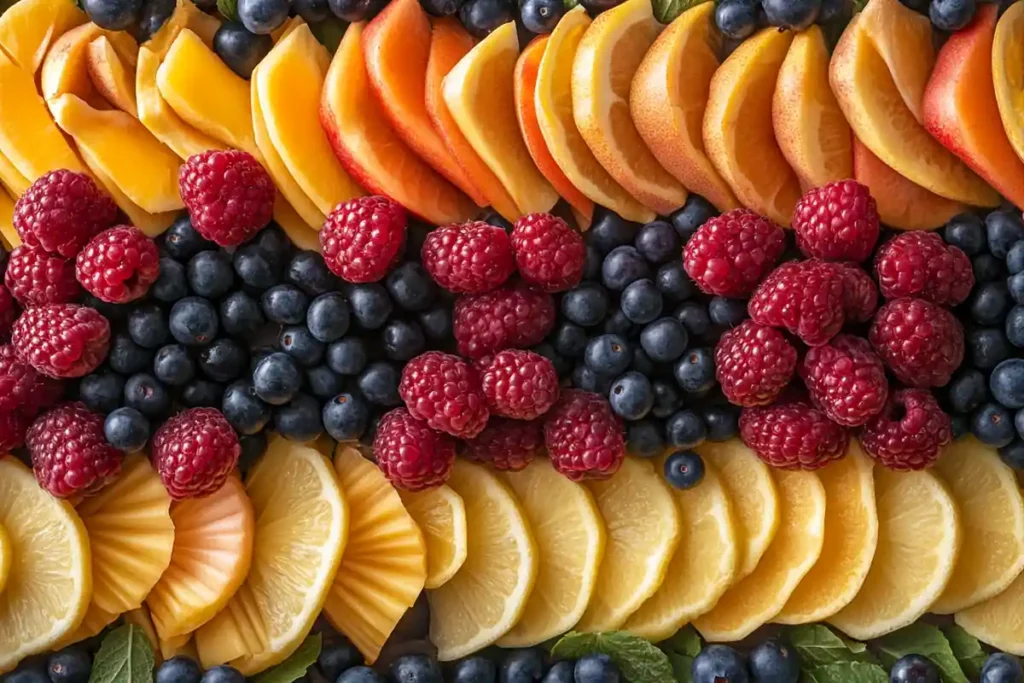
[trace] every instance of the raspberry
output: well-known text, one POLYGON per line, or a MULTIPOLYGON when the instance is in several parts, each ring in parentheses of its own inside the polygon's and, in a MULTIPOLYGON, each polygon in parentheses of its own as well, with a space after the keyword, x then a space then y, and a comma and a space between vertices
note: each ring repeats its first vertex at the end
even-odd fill
POLYGON ((17 412, 32 418, 43 408, 49 407, 59 400, 63 393, 63 385, 60 381, 40 374, 27 364, 17 359, 14 347, 10 345, 0 346, 0 413, 17 412))
POLYGON ((684 269, 704 293, 741 298, 750 294, 760 280, 772 270, 785 249, 784 230, 770 220, 746 209, 737 209, 707 220, 694 234, 683 249, 684 269))
POLYGON ((142 297, 159 276, 159 254, 156 245, 137 228, 130 226, 118 226, 106 230, 94 237, 76 257, 76 273, 78 280, 86 290, 101 300, 110 303, 125 303, 142 297))
POLYGON ((434 280, 443 288, 454 293, 481 293, 500 287, 515 270, 515 260, 508 234, 501 228, 492 226, 482 221, 477 221, 461 225, 450 225, 438 228, 428 233, 421 252, 423 265, 434 280))
POLYGON ((918 297, 942 306, 955 306, 966 300, 975 282, 972 263, 968 256, 956 246, 947 245, 937 233, 915 232, 905 232, 886 242, 879 250, 875 259, 875 270, 882 295, 887 299, 907 297, 918 297))
POLYGON ((376 282, 384 278, 389 271, 400 259, 405 242, 408 220, 405 210, 391 199, 381 196, 368 196, 353 199, 341 204, 331 211, 318 235, 324 260, 329 269, 347 282, 356 283, 376 282))
POLYGON ((106 356, 110 342, 110 325, 106 318, 93 308, 74 304, 52 304, 28 309, 18 318, 13 327, 12 342, 18 358, 42 374, 56 378, 80 377, 96 369, 106 356))
POLYGON ((32 462, 36 478, 40 485, 56 497, 65 498, 77 494, 89 495, 96 492, 119 473, 123 455, 106 441, 103 430, 104 419, 102 415, 92 412, 80 401, 60 405, 37 419, 28 430, 25 440, 32 462))
POLYGON ((269 174, 251 154, 240 150, 217 151, 213 150, 191 156, 180 168, 178 178, 180 195, 190 215, 193 226, 203 237, 222 246, 236 246, 248 240, 271 221, 276 190, 269 174))
POLYGON ((117 216, 117 207, 111 198, 99 189, 93 180, 84 174, 62 169, 47 173, 35 181, 16 203, 13 218, 14 227, 24 244, 69 258, 74 257, 92 236, 113 223, 117 216))
POLYGON ((455 456, 455 441, 446 434, 430 429, 426 422, 415 418, 405 409, 400 408, 389 411, 380 419, 373 442, 373 448, 378 466, 392 484, 398 488, 411 491, 418 491, 442 485, 450 476, 455 456))
POLYGON ((800 364, 799 371, 813 403, 833 421, 848 427, 863 425, 883 408, 888 397, 888 383, 882 361, 874 352, 867 340, 849 335, 839 335, 828 344, 810 349, 800 364))
POLYGON ((521 420, 532 420, 544 414, 555 402, 559 395, 559 381, 553 362, 537 353, 521 350, 505 350, 496 354, 481 376, 482 387, 490 412, 496 415, 521 420))
POLYGON ((482 294, 461 296, 455 302, 453 314, 453 332, 460 354, 475 359, 508 348, 519 348, 532 346, 541 342, 554 327, 555 319, 555 305, 550 294, 522 284, 517 284, 482 294))
POLYGON ((67 303, 77 299, 81 291, 79 284, 75 277, 74 261, 38 248, 23 245, 13 250, 10 255, 4 278, 7 288, 23 307, 67 303))
POLYGON ((19 447, 23 445, 27 431, 31 424, 32 418, 20 412, 5 412, 0 414, 0 453, 6 454, 11 450, 19 447))
POLYGON ((14 298, 4 284, 0 284, 0 341, 6 342, 10 337, 13 326, 19 315, 19 310, 14 298))
POLYGON ((170 418, 156 430, 152 442, 152 461, 172 499, 177 500, 206 497, 219 490, 232 470, 236 467, 241 453, 239 440, 231 425, 220 411, 212 408, 193 408, 182 411, 170 418))
POLYGON ((582 278, 586 259, 586 249, 582 236, 562 219, 548 214, 538 213, 523 216, 515 223, 511 238, 517 268, 522 278, 548 292, 564 291, 577 285, 582 278))
POLYGON ((871 255, 880 233, 880 221, 875 200, 871 196, 868 188, 853 180, 842 180, 809 190, 798 202, 794 211, 792 223, 798 248, 808 257, 830 260, 862 262, 871 255))
POLYGON ((431 351, 417 356, 407 363, 403 369, 399 387, 399 394, 413 418, 425 421, 430 428, 461 438, 472 438, 481 432, 487 423, 489 415, 478 372, 467 362, 457 356, 436 351, 431 351))
POLYGON ((866 452, 890 469, 903 471, 925 469, 937 460, 943 447, 952 441, 951 419, 941 408, 931 392, 921 389, 901 389, 893 393, 883 410, 863 427, 860 434, 861 444, 866 452))
POLYGON ((748 407, 768 404, 774 401, 792 379, 797 363, 797 352, 780 331, 749 320, 725 333, 718 342, 715 351, 716 376, 727 399, 733 404, 748 407))
POLYGON ((824 344, 839 332, 844 322, 843 306, 844 302, 844 278, 841 272, 829 263, 814 259, 803 261, 786 262, 774 271, 758 286, 748 305, 750 316, 754 321, 764 325, 784 328, 811 346, 824 344))
POLYGON ((546 415, 543 426, 545 443, 552 465, 560 472, 573 481, 608 478, 618 470, 625 456, 624 428, 621 419, 613 413, 607 400, 599 394, 575 389, 562 390, 560 398, 546 415))
POLYGON ((540 420, 525 421, 501 418, 492 418, 485 429, 475 438, 465 442, 463 455, 471 460, 492 465, 495 469, 505 471, 517 471, 526 467, 544 446, 543 426, 540 420))
POLYGON ((878 305, 878 292, 874 281, 868 273, 858 266, 846 263, 835 263, 834 267, 842 274, 844 281, 843 309, 846 321, 861 323, 871 320, 878 305))
POLYGON ((935 304, 921 299, 905 298, 887 302, 876 314, 869 332, 869 340, 886 365, 900 381, 909 386, 923 388, 943 386, 949 382, 952 374, 960 364, 964 355, 964 332, 961 324, 952 313, 935 304))
POLYGON ((770 465, 783 469, 816 470, 844 455, 850 438, 848 430, 829 420, 826 415, 804 400, 779 401, 769 406, 744 408, 739 420, 740 434, 745 444, 757 453, 760 458, 770 465))

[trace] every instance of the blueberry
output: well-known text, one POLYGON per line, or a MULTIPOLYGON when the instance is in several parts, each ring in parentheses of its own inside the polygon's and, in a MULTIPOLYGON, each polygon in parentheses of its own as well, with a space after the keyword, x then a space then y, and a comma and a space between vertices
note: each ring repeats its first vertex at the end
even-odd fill
POLYGON ((715 10, 715 24, 721 34, 733 40, 741 41, 753 35, 758 26, 758 3, 753 0, 721 0, 715 10))
POLYGON ((892 666, 889 679, 891 683, 939 683, 940 678, 938 670, 934 663, 925 657, 915 654, 909 654, 898 659, 892 666))
POLYGON ((958 247, 969 256, 975 256, 983 252, 987 246, 985 230, 985 225, 981 218, 974 214, 964 213, 955 216, 947 223, 943 230, 943 238, 948 244, 958 247))
POLYGON ((221 665, 206 670, 202 676, 201 683, 245 683, 245 677, 234 667, 227 665, 221 665))
POLYGON ((281 331, 278 341, 279 348, 291 356, 301 365, 305 367, 313 367, 321 362, 325 353, 326 345, 315 338, 306 326, 301 325, 287 326, 281 331))
POLYGON ((979 683, 1024 683, 1024 669, 1019 658, 1006 653, 993 653, 987 658, 982 666, 980 673, 979 683))
POLYGON ((781 29, 792 30, 802 30, 808 28, 817 21, 821 6, 821 0, 763 0, 762 4, 769 24, 781 29))
POLYGON ((146 41, 158 31, 170 17, 176 5, 175 0, 146 0, 141 10, 138 25, 138 40, 142 42, 146 41))
POLYGON ((1010 276, 1007 280, 1007 290, 1014 304, 1024 304, 1024 271, 1010 276))
MULTIPOLYGON (((1018 212, 1001 210, 990 213, 985 219, 986 236, 990 254, 999 259, 1005 259, 1010 249, 1015 243, 1024 239, 1024 225, 1018 212)), ((974 4, 973 0, 933 0, 932 7, 940 3, 944 5, 974 4)))
POLYGON ((575 683, 575 661, 563 660, 554 663, 545 675, 541 683, 575 683))
POLYGON ((710 301, 708 305, 708 312, 711 322, 719 326, 731 328, 740 324, 748 318, 748 313, 746 301, 718 296, 714 296, 710 301))
POLYGON ((1024 439, 1024 409, 1018 410, 1014 417, 1014 425, 1019 437, 1024 439))
POLYGON ((486 657, 478 656, 473 656, 456 662, 453 667, 451 683, 497 683, 497 668, 494 662, 486 657))
POLYGON ((160 307, 154 304, 142 304, 134 309, 128 317, 128 331, 133 341, 141 347, 152 349, 163 345, 168 340, 169 324, 164 312, 160 307))
POLYGON ((991 254, 985 253, 972 258, 972 267, 976 282, 981 283, 995 281, 1003 278, 1005 274, 1005 263, 991 254))
POLYGON ((818 17, 818 23, 823 25, 840 20, 844 17, 849 17, 849 4, 848 0, 822 0, 822 5, 818 17))
POLYGON ((253 33, 260 35, 267 35, 283 25, 289 15, 289 5, 288 0, 239 0, 237 8, 238 17, 246 29, 253 33))
POLYGON ((626 370, 632 359, 632 349, 628 342, 621 336, 610 334, 606 334, 594 338, 589 341, 584 352, 584 359, 587 366, 597 373, 608 376, 616 376, 626 370))
POLYGON ((628 336, 632 332, 634 327, 632 323, 622 310, 617 308, 605 319, 601 329, 605 334, 616 334, 622 336, 628 336))
POLYGON ((428 339, 435 342, 448 342, 452 337, 452 311, 450 307, 441 306, 420 313, 416 316, 421 328, 428 339))
POLYGON ((1006 261, 1007 270, 1012 275, 1024 272, 1024 240, 1015 243, 1010 249, 1007 254, 1006 261))
POLYGON ((259 301, 243 291, 237 291, 231 293, 220 302, 219 308, 221 325, 225 333, 237 337, 248 338, 255 334, 266 324, 259 301))
POLYGON ((326 356, 327 365, 336 373, 347 376, 354 376, 361 373, 367 362, 367 352, 363 341, 358 338, 350 337, 331 344, 327 347, 326 356))
POLYGON ((203 238, 193 226, 187 213, 181 213, 163 235, 163 248, 171 257, 180 262, 186 262, 195 254, 204 249, 218 249, 216 244, 203 238))
POLYGON ((271 419, 271 407, 257 396, 253 384, 245 380, 240 380, 231 384, 225 389, 222 400, 221 411, 238 434, 243 435, 251 435, 262 431, 271 419))
POLYGON ((462 24, 470 34, 477 38, 483 38, 500 26, 514 19, 510 5, 504 0, 469 0, 459 8, 459 17, 462 24))
POLYGON ((182 405, 189 408, 198 407, 220 407, 224 389, 222 385, 203 378, 197 378, 188 383, 182 390, 179 399, 182 405))
POLYGON ((600 274, 602 260, 602 256, 592 244, 587 244, 583 278, 585 280, 595 280, 599 278, 600 274))
POLYGON ((576 683, 619 683, 622 678, 618 667, 607 654, 588 654, 578 659, 573 670, 576 683))
POLYGON ((662 220, 656 220, 641 227, 636 234, 634 245, 638 252, 648 261, 654 264, 660 264, 665 263, 671 259, 679 259, 681 244, 678 236, 671 224, 662 220))
POLYGON ((987 400, 988 394, 987 382, 984 374, 974 368, 966 368, 955 375, 947 387, 947 401, 950 409, 956 413, 970 413, 982 403, 987 400))
POLYGON ((258 35, 247 30, 241 22, 235 21, 228 21, 218 28, 214 36, 213 47, 215 52, 230 69, 239 76, 245 79, 249 79, 255 66, 268 54, 273 45, 273 39, 268 35, 258 35))
POLYGON ((659 267, 655 275, 655 283, 658 288, 667 299, 674 302, 684 301, 692 297, 696 292, 695 285, 686 273, 681 261, 677 260, 665 264, 659 267))
POLYGON ((182 386, 192 379, 195 373, 195 366, 186 346, 179 344, 172 344, 160 348, 155 355, 153 365, 153 373, 158 380, 170 386, 182 386))
POLYGON ((272 405, 283 405, 292 399, 297 393, 302 385, 303 377, 302 371, 296 361, 286 353, 276 351, 260 361, 253 372, 252 379, 256 395, 264 401, 272 405))
POLYGON ((602 282, 609 289, 613 291, 621 291, 634 281, 651 278, 651 268, 647 262, 633 246, 620 246, 612 250, 605 258, 602 265, 602 282))
POLYGON ((169 326, 171 334, 177 342, 190 346, 202 346, 208 344, 216 338, 218 329, 218 316, 216 308, 208 300, 198 297, 187 297, 173 304, 169 316, 169 326))
POLYGON ((47 672, 52 683, 87 683, 92 670, 92 659, 86 651, 78 646, 70 646, 50 655, 47 665, 47 672))
POLYGON ((140 450, 145 447, 150 435, 150 423, 142 413, 132 408, 119 408, 107 415, 104 424, 104 435, 107 441, 115 448, 127 453, 132 453, 140 450))
POLYGON ((234 274, 229 256, 224 252, 217 250, 209 250, 199 252, 189 260, 186 268, 188 285, 193 293, 206 298, 213 299, 218 298, 230 290, 234 282, 234 274))
POLYGON ((330 15, 330 9, 327 0, 292 0, 292 8, 295 14, 299 16, 309 24, 317 24, 327 19, 330 15))
POLYGON ((624 0, 586 0, 580 3, 587 11, 592 16, 596 16, 603 12, 618 6, 624 0))
POLYGON ((121 404, 125 378, 113 372, 99 371, 82 377, 79 384, 79 397, 92 412, 107 414, 117 409, 121 404))
POLYGON ((346 638, 340 638, 338 642, 324 643, 317 660, 317 665, 320 672, 329 683, 333 683, 342 672, 364 663, 363 657, 355 646, 346 638))
POLYGON ((665 428, 667 442, 674 447, 684 449, 697 447, 707 439, 708 431, 703 419, 693 410, 679 410, 668 418, 665 428))
POLYGON ((408 361, 423 352, 426 348, 426 341, 424 333, 416 322, 394 318, 386 323, 383 332, 383 341, 384 351, 389 359, 399 361, 408 361))
POLYGON ((303 291, 293 285, 285 284, 279 284, 265 291, 261 298, 261 304, 264 314, 268 320, 275 323, 288 325, 301 323, 305 319, 308 303, 308 297, 303 291))
POLYGON ((324 428, 333 439, 340 442, 358 440, 366 430, 369 422, 370 415, 369 408, 364 400, 360 396, 350 393, 339 393, 324 404, 322 410, 322 420, 324 428))
POLYGON ((388 407, 398 406, 401 402, 398 392, 398 386, 400 378, 400 372, 393 364, 385 362, 376 362, 369 365, 358 377, 357 386, 367 401, 373 404, 388 407))
POLYGON ((692 488, 700 483, 704 479, 705 467, 702 458, 696 453, 690 450, 679 450, 670 455, 664 462, 664 474, 666 481, 674 487, 683 490, 692 488))
POLYGON ((999 449, 999 455, 1005 464, 1019 473, 1024 471, 1024 439, 1018 438, 1010 444, 999 449))
MULTIPOLYGON (((703 225, 709 219, 718 215, 718 211, 710 202, 700 195, 690 193, 683 207, 672 214, 670 220, 681 240, 682 244, 686 244, 699 227, 703 225)), ((721 30, 721 23, 719 25, 716 11, 716 22, 721 30)))
POLYGON ((24 663, 17 669, 4 677, 4 683, 51 683, 48 675, 40 662, 34 662, 30 660, 24 663))
POLYGON ((558 353, 571 358, 576 358, 582 355, 587 343, 587 336, 584 329, 570 322, 562 322, 557 325, 550 338, 554 350, 558 353))
POLYGON ((571 380, 572 384, 575 388, 598 393, 604 395, 608 392, 610 385, 614 378, 597 373, 585 365, 577 365, 573 370, 571 374, 571 380))
POLYGON ((171 406, 171 398, 165 387, 151 375, 146 373, 138 373, 126 379, 124 391, 124 405, 133 408, 149 418, 160 418, 166 416, 171 406))
POLYGON ((595 216, 589 231, 585 234, 588 245, 593 247, 602 257, 617 247, 630 244, 634 241, 636 231, 635 225, 628 222, 610 210, 601 209, 595 212, 595 216))
POLYGON ((393 308, 391 299, 386 289, 378 283, 352 285, 349 295, 349 302, 351 306, 353 316, 362 328, 366 330, 379 329, 391 315, 393 308))
POLYGON ((693 683, 748 683, 749 677, 747 665, 743 657, 734 649, 725 645, 706 645, 694 659, 691 669, 693 683))
POLYGON ((963 414, 958 414, 950 416, 951 432, 953 440, 958 440, 970 433, 970 416, 963 414))
POLYGON ((454 15, 458 10, 461 3, 457 0, 419 0, 423 9, 433 16, 442 17, 454 15))
POLYGON ((273 412, 273 421, 274 429, 288 440, 301 443, 307 443, 318 438, 323 430, 320 405, 318 401, 308 394, 299 393, 287 404, 276 407, 273 412))
POLYGON ((929 17, 933 25, 941 31, 954 32, 964 28, 973 19, 976 9, 976 0, 931 0, 929 11, 929 17))
POLYGON ((235 251, 232 261, 234 271, 240 281, 251 290, 261 292, 278 283, 280 279, 280 272, 275 261, 271 258, 255 243, 249 243, 235 251))
POLYGON ((307 384, 312 395, 319 399, 326 400, 336 395, 342 391, 345 385, 344 379, 339 375, 333 371, 326 365, 321 364, 311 368, 306 371, 306 376, 307 384))
POLYGON ((648 377, 652 377, 657 374, 658 367, 654 362, 642 348, 635 348, 633 354, 633 358, 630 364, 630 369, 638 372, 648 377))
POLYGON ((159 276, 150 289, 152 296, 159 301, 166 303, 172 303, 188 295, 188 288, 185 267, 177 261, 168 257, 161 257, 159 263, 159 276))
POLYGON ((387 683, 386 679, 373 669, 367 666, 357 666, 346 670, 338 678, 336 683, 387 683))
POLYGON ((390 669, 392 677, 396 683, 443 683, 443 677, 441 669, 436 659, 423 654, 410 654, 399 657, 391 663, 390 669))
POLYGON ((202 669, 196 661, 184 655, 179 655, 164 661, 157 669, 155 676, 155 683, 199 683, 202 677, 202 669))
POLYGON ((343 295, 337 292, 329 292, 321 295, 314 299, 307 310, 306 323, 309 330, 313 337, 323 343, 330 343, 343 337, 348 331, 350 324, 349 306, 343 295))
POLYGON ((529 350, 551 361, 555 369, 557 375, 561 378, 568 374, 573 369, 573 359, 556 352, 553 346, 547 342, 543 342, 529 349, 529 350))
MULTIPOLYGON (((927 13, 929 2, 929 0, 900 0, 901 4, 911 9, 916 12, 923 14, 927 13)), ((964 216, 968 214, 960 214, 964 216)))
POLYGON ((982 443, 998 448, 1005 446, 1012 442, 1016 436, 1013 414, 1003 406, 995 403, 986 403, 977 410, 972 417, 972 432, 982 443))
POLYGON ((672 362, 678 359, 685 351, 689 342, 689 336, 685 327, 677 320, 673 318, 662 318, 644 327, 640 335, 640 345, 653 362, 672 362))
POLYGON ((285 273, 285 280, 301 289, 310 296, 316 296, 336 290, 339 283, 338 279, 327 267, 321 255, 313 251, 300 251, 294 255, 288 264, 285 273))
POLYGON ((142 8, 142 0, 83 0, 82 7, 92 22, 104 29, 115 31, 121 31, 129 28, 138 21, 142 8))
MULTIPOLYGON (((1004 340, 1015 347, 1020 348, 1024 347, 1024 305, 1017 305, 1012 308, 1007 315, 1005 326, 1005 335, 1004 340)), ((1005 355, 1009 355, 1008 347, 1005 355)))
POLYGON ((627 425, 626 434, 627 448, 629 453, 635 456, 645 458, 659 456, 664 449, 663 428, 660 423, 650 420, 639 420, 627 425))
POLYGON ((499 671, 499 682, 504 683, 533 683, 541 678, 544 672, 544 656, 538 648, 522 648, 508 651, 499 671))
POLYGON ((701 413, 702 418, 708 430, 707 440, 714 442, 724 442, 738 435, 739 431, 738 427, 739 409, 731 405, 713 405, 704 407, 701 413))
POLYGON ((664 419, 669 417, 681 409, 684 404, 678 390, 674 384, 667 381, 657 380, 652 381, 652 390, 654 394, 654 404, 651 413, 655 418, 664 419))
POLYGON ((677 382, 684 392, 692 394, 701 394, 710 389, 715 384, 715 367, 713 350, 705 348, 690 349, 675 365, 673 371, 677 382))
POLYGON ((620 301, 620 307, 624 314, 634 323, 642 325, 652 322, 660 316, 664 303, 660 292, 650 279, 642 279, 635 281, 628 285, 622 293, 620 301))
MULTIPOLYGON (((112 323, 124 320, 134 308, 131 304, 116 304, 105 302, 90 294, 86 293, 81 298, 82 304, 98 311, 112 323)), ((0 274, 6 266, 6 261, 3 257, 0 261, 0 274)), ((6 257, 6 251, 3 256, 6 257)))
POLYGON ((980 325, 993 325, 1002 323, 1011 304, 1007 286, 1001 282, 992 282, 978 285, 972 292, 968 305, 972 319, 980 325))
POLYGON ((699 303, 691 301, 682 304, 673 312, 673 316, 684 326, 691 337, 701 337, 709 331, 711 326, 711 321, 707 309, 699 303))
POLYGON ((292 243, 282 229, 272 221, 268 226, 261 230, 250 242, 258 245, 264 252, 278 267, 282 268, 292 255, 292 243))
POLYGON ((629 371, 618 377, 612 384, 609 390, 609 401, 613 411, 627 421, 633 421, 641 419, 649 413, 654 403, 654 395, 650 380, 644 375, 635 371, 629 371))
POLYGON ((565 11, 564 4, 559 0, 523 0, 520 4, 520 13, 522 22, 525 28, 534 34, 547 34, 552 32, 565 11))
POLYGON ((405 311, 416 312, 423 311, 430 307, 433 302, 436 293, 435 284, 421 264, 414 262, 406 262, 389 273, 385 281, 385 285, 392 299, 397 306, 405 311))
POLYGON ((563 294, 560 306, 563 315, 572 322, 583 327, 591 327, 600 323, 607 316, 609 302, 607 291, 601 285, 591 282, 584 282, 563 294))
POLYGON ((1012 409, 1024 408, 1024 359, 1014 358, 1003 361, 993 370, 989 380, 989 388, 994 399, 1003 406, 1012 409))
POLYGON ((796 683, 800 677, 800 660, 798 654, 790 644, 776 639, 769 639, 755 646, 748 654, 749 666, 752 679, 758 683, 796 683))
POLYGON ((967 335, 966 342, 967 350, 970 356, 972 365, 981 370, 990 370, 1003 360, 1009 357, 1011 351, 1007 337, 1000 328, 980 328, 970 331, 967 335))

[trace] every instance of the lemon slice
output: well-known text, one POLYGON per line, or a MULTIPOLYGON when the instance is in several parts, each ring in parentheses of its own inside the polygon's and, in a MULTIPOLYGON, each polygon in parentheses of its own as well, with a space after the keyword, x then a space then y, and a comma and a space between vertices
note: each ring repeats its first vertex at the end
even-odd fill
POLYGON ((10 672, 23 657, 46 651, 78 627, 86 613, 92 589, 91 557, 86 529, 69 503, 52 497, 38 485, 31 471, 14 457, 0 458, 0 522, 9 534, 13 555, 6 585, 0 596, 0 672, 10 672))
MULTIPOLYGON (((719 476, 712 465, 705 463, 705 476, 699 485, 687 490, 673 489, 683 531, 681 540, 669 564, 665 579, 658 591, 639 608, 624 624, 623 629, 655 642, 669 638, 688 622, 712 609, 731 584, 739 564, 740 546, 732 505, 719 476)), ((658 468, 663 469, 666 456, 658 460, 658 468)))
POLYGON ((982 603, 957 613, 955 617, 955 622, 976 638, 1000 650, 1024 657, 1024 573, 1022 573, 1000 594, 982 603))
POLYGON ((520 621, 496 643, 503 647, 530 647, 568 631, 580 620, 592 596, 605 549, 606 535, 604 524, 592 495, 584 486, 573 482, 556 471, 547 458, 533 460, 523 471, 504 473, 504 478, 523 507, 537 546, 540 560, 536 582, 520 621))
POLYGON ((0 592, 2 592, 6 584, 9 575, 13 557, 13 547, 11 538, 2 524, 0 524, 0 592))
POLYGON ((825 536, 820 557, 798 586, 781 612, 773 620, 778 623, 801 624, 825 620, 847 605, 861 588, 872 563, 878 540, 878 520, 875 498, 872 460, 866 456, 857 441, 851 441, 847 455, 816 472, 824 485, 826 497, 825 536))
POLYGON ((77 628, 57 643, 52 646, 52 650, 59 650, 72 644, 77 643, 96 636, 121 615, 114 613, 108 612, 100 608, 94 603, 90 603, 85 615, 77 628))
MULTIPOLYGON (((249 584, 245 583, 239 589, 225 607, 212 619, 197 630, 194 635, 197 658, 205 670, 242 658, 253 657, 266 651, 269 646, 269 636, 266 622, 260 611, 254 592, 249 584)), ((184 636, 174 636, 161 642, 173 643, 188 637, 184 636)))
POLYGON ((945 590, 929 609, 932 613, 949 614, 976 605, 1003 592, 1024 569, 1024 504, 1013 471, 1003 463, 995 450, 982 444, 971 436, 948 446, 936 464, 935 471, 949 487, 958 507, 963 533, 961 547, 953 573, 945 590))
POLYGON ((953 572, 962 536, 959 513, 947 486, 929 471, 897 472, 878 466, 874 472, 875 487, 879 524, 878 544, 870 570, 858 594, 849 605, 829 619, 830 623, 851 637, 860 640, 871 639, 904 627, 923 615, 943 592, 953 572))
POLYGON ((234 660, 233 665, 248 676, 280 663, 294 652, 309 632, 322 607, 340 563, 347 536, 349 516, 347 507, 334 472, 326 458, 314 449, 290 442, 279 436, 272 439, 265 454, 249 473, 245 486, 256 516, 255 541, 251 568, 247 581, 267 628, 268 646, 262 653, 234 660))
POLYGON ((349 540, 338 572, 330 588, 324 610, 327 619, 350 639, 371 664, 405 612, 412 606, 423 589, 426 576, 426 548, 421 531, 405 509, 397 492, 377 466, 351 447, 338 447, 334 465, 350 510, 349 540))
POLYGON ((449 486, 443 485, 432 489, 416 492, 399 490, 398 492, 407 511, 419 527, 423 535, 427 554, 427 571, 424 587, 430 589, 439 587, 452 578, 465 561, 468 548, 465 506, 461 498, 449 486))
POLYGON ((610 631, 619 629, 634 612, 659 589, 681 536, 679 513, 669 487, 650 461, 627 457, 619 471, 612 478, 586 483, 595 499, 607 530, 607 544, 594 592, 586 611, 575 628, 581 631, 610 631))
POLYGON ((696 449, 706 463, 710 463, 719 475, 726 492, 732 504, 740 545, 740 562, 734 580, 739 580, 753 571, 774 538, 779 522, 779 506, 775 485, 768 466, 737 438, 723 443, 706 442, 696 449))
POLYGON ((506 485, 494 474, 483 467, 461 459, 456 459, 448 484, 463 500, 466 506, 468 549, 466 561, 453 578, 442 587, 427 592, 431 611, 430 638, 437 648, 440 661, 451 661, 477 651, 493 643, 511 630, 523 613, 538 574, 538 553, 523 510, 506 485))
POLYGON ((712 610, 694 621, 694 626, 710 642, 724 642, 741 640, 776 616, 786 603, 799 583, 819 558, 823 544, 826 503, 825 490, 819 478, 813 472, 776 470, 773 475, 779 492, 780 519, 778 532, 754 571, 729 589, 712 610))

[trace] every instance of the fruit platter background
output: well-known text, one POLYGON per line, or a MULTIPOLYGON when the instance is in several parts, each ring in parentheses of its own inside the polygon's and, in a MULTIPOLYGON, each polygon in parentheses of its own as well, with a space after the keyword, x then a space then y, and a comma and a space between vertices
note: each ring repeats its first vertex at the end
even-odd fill
POLYGON ((0 4, 0 516, 0 675, 5 683, 619 683, 1024 683, 1024 140, 1024 2, 861 0, 520 0, 22 0, 0 4))

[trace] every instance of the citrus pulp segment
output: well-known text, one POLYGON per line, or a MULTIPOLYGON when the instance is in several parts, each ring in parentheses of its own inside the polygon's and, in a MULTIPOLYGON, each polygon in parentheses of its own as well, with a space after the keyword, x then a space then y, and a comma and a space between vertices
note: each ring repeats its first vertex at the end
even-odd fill
MULTIPOLYGON (((254 592, 248 583, 244 583, 227 604, 216 616, 197 630, 194 635, 198 661, 207 669, 247 657, 253 657, 266 651, 270 643, 267 622, 261 613, 254 592)), ((167 642, 174 642, 187 639, 187 635, 172 636, 167 642)))
POLYGON ((99 634, 108 626, 118 619, 119 614, 109 612, 98 607, 94 602, 90 602, 87 610, 78 627, 69 633, 59 641, 53 644, 51 649, 58 650, 72 644, 86 640, 99 634))
POLYGON ((996 648, 1020 656, 1024 656, 1024 574, 1021 574, 1000 594, 984 602, 957 613, 955 617, 955 622, 976 638, 996 648))
POLYGON ((423 534, 426 551, 426 575, 424 587, 430 589, 439 587, 451 579, 465 561, 468 549, 466 513, 462 498, 445 484, 432 489, 416 492, 398 490, 406 510, 416 523, 423 534))

